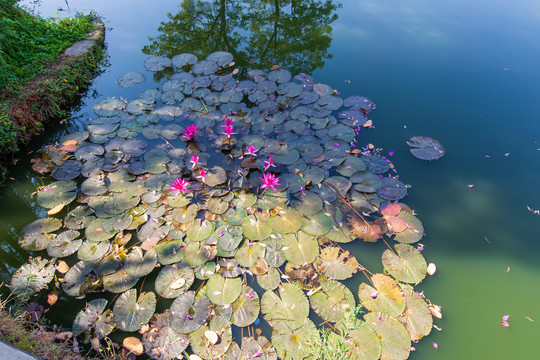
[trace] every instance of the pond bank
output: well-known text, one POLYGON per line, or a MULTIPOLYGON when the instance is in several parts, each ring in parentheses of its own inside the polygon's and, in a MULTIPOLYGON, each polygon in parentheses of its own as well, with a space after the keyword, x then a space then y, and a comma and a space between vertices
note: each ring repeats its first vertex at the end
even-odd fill
POLYGON ((4 176, 6 171, 5 166, 12 161, 21 144, 27 143, 31 138, 40 134, 43 130, 45 125, 55 120, 65 118, 69 116, 68 108, 82 95, 98 72, 99 66, 105 56, 104 44, 105 25, 96 17, 92 30, 86 38, 76 42, 53 61, 47 63, 44 70, 39 74, 23 84, 4 88, 0 93, 0 118, 1 132, 12 140, 12 145, 0 147, 0 171, 4 176))

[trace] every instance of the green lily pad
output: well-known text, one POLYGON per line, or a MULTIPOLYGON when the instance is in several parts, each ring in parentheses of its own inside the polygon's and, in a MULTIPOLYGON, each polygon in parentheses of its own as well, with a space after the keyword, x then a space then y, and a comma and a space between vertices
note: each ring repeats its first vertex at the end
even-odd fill
POLYGON ((207 171, 207 175, 209 175, 205 178, 205 182, 207 186, 214 187, 223 184, 227 181, 227 175, 225 171, 222 167, 218 166, 213 167, 207 171))
POLYGON ((26 250, 33 251, 43 250, 47 248, 48 245, 54 236, 50 233, 59 229, 62 225, 60 220, 53 218, 42 218, 34 221, 23 228, 19 237, 18 242, 21 247, 26 250))
POLYGON ((325 236, 329 239, 335 242, 340 243, 347 243, 353 241, 356 237, 356 236, 352 234, 350 228, 346 227, 337 228, 332 228, 325 236))
POLYGON ((119 113, 123 109, 125 104, 123 100, 115 98, 106 98, 93 106, 94 113, 99 116, 110 117, 115 115, 119 113))
POLYGON ((103 219, 97 218, 88 225, 85 230, 85 234, 87 239, 91 241, 103 242, 115 236, 116 232, 108 232, 103 229, 103 219))
POLYGON ((168 58, 163 56, 153 56, 145 60, 144 65, 147 71, 160 71, 166 68, 171 66, 171 59, 168 58))
POLYGON ((408 225, 404 231, 395 234, 394 240, 395 240, 401 243, 410 244, 414 243, 418 241, 422 238, 424 233, 424 229, 422 224, 419 219, 410 213, 406 211, 402 211, 397 215, 403 218, 408 225))
POLYGON ((354 185, 354 189, 359 192, 372 193, 376 192, 376 190, 382 187, 382 182, 380 178, 376 175, 371 172, 367 171, 359 171, 351 174, 350 180, 354 185))
POLYGON ((316 194, 310 191, 305 191, 298 195, 298 201, 293 202, 296 209, 302 214, 307 216, 312 215, 318 213, 322 210, 323 206, 323 202, 321 198, 316 194))
POLYGON ((126 73, 121 75, 117 78, 116 83, 117 83, 119 87, 126 88, 130 88, 137 84, 144 82, 146 78, 145 75, 137 72, 128 72, 126 73))
POLYGON ((66 205, 72 202, 76 197, 76 192, 74 191, 77 187, 75 182, 71 180, 67 180, 63 181, 57 181, 45 186, 38 191, 37 196, 37 200, 39 205, 47 209, 51 209, 60 205, 66 205))
POLYGON ((259 297, 257 293, 250 287, 246 285, 242 285, 242 290, 237 300, 232 304, 233 310, 231 321, 234 325, 241 327, 245 327, 250 325, 255 322, 259 315, 260 309, 259 301, 259 297))
POLYGON ((185 242, 181 239, 177 239, 177 240, 161 242, 155 246, 159 262, 163 265, 167 265, 175 263, 180 261, 184 258, 184 254, 185 242))
POLYGON ((232 331, 231 326, 227 320, 220 316, 213 316, 210 320, 209 325, 204 325, 194 332, 190 334, 191 347, 194 352, 204 360, 212 360, 220 358, 228 349, 232 342, 232 331), (210 333, 217 337, 218 341, 215 343, 209 340, 210 333))
POLYGON ((277 268, 281 266, 286 260, 281 249, 281 241, 274 241, 265 243, 266 247, 265 248, 265 254, 264 258, 267 262, 269 266, 277 268))
POLYGON ((251 240, 263 240, 267 238, 272 232, 272 228, 266 221, 262 221, 254 216, 252 215, 247 216, 242 222, 242 229, 244 236, 251 240))
POLYGON ((379 312, 371 312, 363 316, 366 322, 376 333, 381 343, 382 354, 381 355, 381 359, 397 360, 406 360, 409 356, 411 343, 408 332, 402 324, 387 314, 379 312))
POLYGON ((186 233, 188 239, 199 242, 208 238, 214 229, 214 223, 210 221, 202 220, 198 219, 195 223, 186 233))
POLYGON ((243 208, 248 208, 254 205, 257 201, 257 197, 250 191, 244 189, 240 189, 236 191, 235 192, 235 200, 234 198, 233 203, 236 207, 243 208))
POLYGON ((241 266, 248 267, 254 266, 257 262, 258 259, 264 258, 265 254, 265 249, 259 242, 253 243, 248 242, 250 241, 246 241, 243 246, 240 247, 235 255, 235 259, 241 266))
POLYGON ((257 275, 257 282, 260 287, 266 290, 273 290, 277 288, 281 283, 280 275, 278 270, 273 267, 269 269, 267 273, 261 275, 257 275))
POLYGON ((371 279, 375 287, 375 288, 363 282, 359 287, 358 296, 364 307, 373 312, 382 312, 388 314, 393 317, 396 317, 403 313, 405 306, 405 298, 402 289, 396 281, 390 277, 382 274, 374 274, 371 279))
POLYGON ((182 354, 189 344, 189 337, 176 331, 170 324, 170 317, 169 310, 167 310, 162 314, 156 314, 150 322, 150 329, 144 333, 142 337, 142 342, 147 355, 152 359, 161 360, 167 360, 179 358, 182 354))
POLYGON ((81 184, 81 192, 86 195, 99 195, 103 194, 107 191, 107 187, 105 183, 105 178, 102 174, 97 174, 89 177, 81 184))
POLYGON ((22 265, 13 275, 11 280, 10 289, 13 293, 18 295, 22 294, 27 295, 31 295, 45 288, 53 278, 55 271, 55 266, 46 259, 41 259, 41 257, 37 257, 29 260, 29 263, 22 265))
POLYGON ((194 271, 184 263, 180 262, 181 263, 169 265, 163 268, 158 275, 155 282, 155 288, 157 293, 164 298, 175 298, 186 292, 194 282, 195 278, 194 271))
POLYGON ((174 209, 172 215, 173 220, 181 224, 189 223, 190 222, 194 220, 197 215, 198 211, 198 207, 196 204, 192 204, 187 207, 179 208, 174 209))
POLYGON ((340 251, 339 247, 330 246, 332 247, 327 247, 321 250, 320 257, 318 261, 320 270, 321 270, 327 278, 338 280, 344 280, 353 276, 361 267, 354 256, 347 251, 340 251))
POLYGON ((234 341, 232 344, 222 358, 225 360, 250 360, 259 357, 262 359, 273 360, 277 360, 278 356, 276 350, 264 336, 259 336, 255 339, 250 337, 242 337, 241 349, 234 341))
POLYGON ((345 177, 351 177, 355 173, 359 171, 365 171, 366 167, 365 163, 358 157, 350 155, 348 155, 343 163, 335 170, 339 173, 345 177))
POLYGON ((167 197, 167 203, 172 207, 177 208, 181 208, 186 206, 192 203, 193 201, 193 193, 183 194, 179 194, 175 196, 169 195, 167 197))
POLYGON ((289 208, 285 208, 280 210, 276 216, 272 216, 268 221, 268 224, 277 232, 283 234, 290 234, 295 232, 299 230, 302 225, 302 217, 299 212, 293 209, 289 208))
POLYGON ((64 277, 64 280, 62 284, 62 288, 68 295, 76 297, 81 296, 94 289, 97 285, 95 284, 96 280, 96 276, 92 273, 94 266, 90 263, 82 261, 79 261, 68 270, 64 277))
POLYGON ((154 249, 149 249, 143 256, 143 250, 139 247, 134 247, 126 257, 124 261, 124 268, 127 274, 135 278, 137 278, 145 276, 152 272, 156 266, 158 258, 157 253, 154 249))
POLYGON ((272 333, 272 343, 276 349, 280 359, 287 360, 300 360, 306 358, 311 351, 310 350, 314 343, 321 339, 320 338, 319 332, 311 320, 307 320, 300 328, 293 330, 274 329, 272 333))
POLYGON ((215 247, 210 246, 203 243, 194 242, 187 245, 184 249, 184 260, 188 265, 195 266, 199 266, 210 260, 216 256, 216 251, 215 247))
POLYGON ((72 230, 68 230, 63 232, 58 235, 48 244, 47 249, 49 256, 59 258, 68 256, 73 254, 78 250, 82 243, 82 239, 77 239, 80 234, 78 231, 72 230))
POLYGON ((319 289, 318 289, 308 298, 313 309, 324 321, 337 322, 346 315, 346 313, 356 306, 354 297, 351 291, 341 283, 333 280, 323 280, 319 289))
POLYGON ((177 297, 173 302, 170 308, 170 323, 173 328, 180 333, 185 334, 191 333, 200 328, 206 321, 210 315, 211 311, 211 304, 206 296, 202 295, 196 299, 194 291, 188 291, 177 297))
POLYGON ((348 192, 352 185, 352 184, 347 178, 340 176, 333 176, 331 177, 330 177, 325 180, 325 184, 328 184, 334 190, 342 197, 346 197, 348 192))
POLYGON ((90 334, 92 330, 94 330, 96 337, 103 338, 113 331, 115 327, 113 320, 113 312, 110 310, 105 310, 108 302, 104 299, 98 298, 87 303, 86 308, 78 313, 73 324, 73 331, 75 335, 77 335, 84 332, 90 334))
POLYGON ((308 216, 303 219, 302 230, 306 233, 315 236, 319 236, 324 235, 330 231, 333 227, 333 220, 322 212, 318 213, 310 216, 308 216))
POLYGON ((72 230, 79 230, 84 228, 96 218, 92 215, 94 211, 87 206, 81 206, 77 207, 68 213, 64 219, 65 227, 72 230))
POLYGON ((206 295, 211 302, 217 305, 225 305, 233 303, 237 299, 241 292, 242 288, 242 281, 240 277, 234 278, 224 278, 220 273, 216 273, 209 279, 206 285, 207 287, 206 295))
POLYGON ((274 328, 278 327, 292 331, 297 329, 303 325, 309 314, 309 303, 303 291, 298 286, 291 284, 283 284, 279 289, 279 295, 271 291, 266 291, 261 300, 261 310, 266 321, 274 328))
POLYGON ((108 252, 110 248, 110 243, 103 241, 97 241, 87 240, 82 243, 77 252, 78 258, 83 261, 93 261, 98 260, 104 256, 108 252))
POLYGON ((377 195, 384 199, 388 200, 393 201, 399 200, 403 198, 407 195, 407 188, 405 184, 399 180, 392 178, 386 177, 381 179, 381 187, 376 190, 377 195))
POLYGON ((403 244, 398 244, 394 246, 397 254, 390 250, 386 250, 383 254, 382 259, 383 264, 388 273, 398 280, 404 282, 416 284, 420 282, 425 278, 427 271, 427 264, 422 254, 415 248, 409 245, 403 244))
POLYGON ((114 273, 103 277, 103 287, 107 290, 113 293, 121 293, 126 291, 133 287, 137 282, 139 278, 133 277, 126 273, 122 267, 114 273))
POLYGON ((284 236, 281 249, 286 259, 293 264, 302 265, 312 263, 317 257, 319 253, 319 246, 317 240, 312 236, 301 231, 296 234, 289 234, 284 236))
POLYGON ((405 290, 404 293, 406 301, 406 310, 401 316, 397 318, 406 328, 412 341, 417 341, 430 333, 433 326, 433 318, 427 303, 415 292, 411 290, 405 290))
POLYGON ((307 183, 311 182, 313 186, 314 185, 321 183, 325 178, 325 176, 324 172, 320 167, 314 166, 309 166, 304 170, 303 175, 306 182, 307 183))
POLYGON ((436 140, 428 137, 418 136, 414 136, 406 143, 411 147, 410 151, 412 155, 420 159, 425 160, 435 160, 440 158, 445 155, 445 150, 442 144, 436 140))
POLYGON ((143 292, 137 299, 137 290, 131 289, 121 294, 116 301, 113 309, 114 319, 119 329, 125 331, 130 332, 139 330, 143 324, 147 324, 150 319, 153 315, 156 307, 156 295, 152 292, 143 292))
POLYGON ((356 360, 378 360, 381 355, 381 343, 374 330, 370 327, 364 322, 360 323, 353 330, 349 332, 349 336, 351 337, 353 345, 355 345, 351 347, 356 360))

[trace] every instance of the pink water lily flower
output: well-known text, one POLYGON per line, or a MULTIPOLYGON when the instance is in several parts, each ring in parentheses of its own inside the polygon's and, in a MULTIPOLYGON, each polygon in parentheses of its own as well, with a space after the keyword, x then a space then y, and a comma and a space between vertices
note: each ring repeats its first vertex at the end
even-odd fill
POLYGON ((256 153, 259 150, 253 145, 247 145, 246 148, 246 155, 255 156, 257 156, 256 153))
POLYGON ((264 161, 264 171, 266 171, 271 167, 277 167, 274 164, 273 158, 271 157, 270 156, 268 161, 264 161))
POLYGON ((500 321, 501 324, 506 327, 509 327, 509 323, 506 321, 509 319, 509 315, 505 315, 504 317, 503 315, 502 321, 500 321))
POLYGON ((233 122, 233 119, 231 118, 229 118, 225 115, 224 119, 225 125, 220 125, 223 127, 228 126, 232 126, 233 122))
POLYGON ((227 136, 227 138, 229 138, 234 134, 238 134, 232 131, 234 130, 232 125, 226 125, 224 130, 225 131, 221 133, 227 136))
POLYGON ((267 173, 263 174, 263 177, 259 177, 263 183, 263 185, 261 185, 261 188, 272 188, 276 193, 277 191, 274 186, 279 186, 279 177, 276 177, 275 174, 270 173, 267 173))
POLYGON ((187 126, 184 131, 184 135, 183 135, 186 140, 192 140, 195 138, 196 134, 200 133, 198 130, 198 125, 192 124, 188 126, 187 126))
POLYGON ((255 353, 252 357, 253 358, 257 358, 262 356, 263 354, 260 352, 255 353))
POLYGON ((171 184, 169 189, 172 191, 176 191, 175 197, 176 196, 181 192, 189 192, 187 188, 188 184, 189 186, 189 181, 184 179, 178 178, 174 180, 173 184, 172 186, 171 184))
POLYGON ((192 167, 194 168, 198 165, 202 165, 199 161, 199 156, 193 155, 191 158, 190 163, 192 163, 192 167))
POLYGON ((207 175, 209 174, 206 174, 205 170, 201 168, 200 170, 199 168, 199 176, 196 177, 200 178, 203 183, 205 182, 205 177, 209 176, 207 175))

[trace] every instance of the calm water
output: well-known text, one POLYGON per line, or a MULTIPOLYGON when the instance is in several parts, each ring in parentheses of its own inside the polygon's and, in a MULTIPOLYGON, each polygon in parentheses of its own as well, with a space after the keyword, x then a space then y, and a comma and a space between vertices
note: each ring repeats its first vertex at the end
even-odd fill
MULTIPOLYGON (((428 235, 423 239, 427 259, 437 264, 439 271, 420 286, 431 300, 443 306, 444 319, 435 322, 443 331, 435 330, 418 344, 412 359, 539 359, 540 355, 537 344, 540 334, 540 238, 540 216, 528 211, 527 206, 540 209, 539 177, 540 137, 540 41, 540 3, 535 1, 463 0, 351 1, 318 4, 322 10, 303 20, 300 29, 327 23, 321 30, 298 38, 298 29, 279 31, 276 38, 281 50, 266 49, 263 41, 272 31, 267 15, 252 9, 256 23, 239 30, 236 38, 226 26, 213 34, 203 49, 190 49, 165 37, 157 47, 144 51, 165 53, 179 49, 192 52, 222 50, 226 40, 236 40, 237 63, 241 65, 252 62, 265 67, 277 62, 284 68, 311 71, 316 79, 337 89, 343 96, 363 94, 378 104, 371 116, 377 129, 362 132, 359 141, 396 151, 392 158, 403 181, 411 185, 407 202, 419 214, 428 235), (440 160, 430 163, 415 159, 407 151, 405 141, 414 135, 431 136, 445 145, 448 154, 440 160), (506 313, 510 315, 510 328, 505 328, 499 322, 506 313), (253 33, 257 27, 269 32, 253 33), (438 342, 438 349, 433 349, 432 342, 438 342)), ((147 57, 141 50, 161 34, 158 28, 162 21, 168 22, 167 13, 178 14, 180 3, 166 0, 119 2, 98 0, 90 7, 104 16, 108 27, 107 40, 111 66, 95 82, 68 129, 82 128, 87 118, 94 116, 90 108, 102 97, 113 96, 134 97, 143 88, 151 87, 147 81, 141 88, 119 89, 113 81, 126 71, 144 71, 143 62, 147 57)), ((0 246, 3 281, 9 281, 10 273, 27 259, 27 255, 18 248, 16 235, 24 225, 43 214, 30 194, 40 185, 24 157, 12 170, 13 181, 0 191, 1 210, 0 236, 4 240, 0 246)), ((381 246, 366 250, 355 254, 369 269, 380 270, 381 246)), ((53 16, 59 7, 66 8, 66 2, 54 0, 36 8, 44 15, 53 16)), ((88 1, 69 1, 71 10, 89 11, 88 1)), ((230 12, 228 27, 239 23, 242 12, 230 12)), ((354 290, 363 279, 348 282, 354 290)), ((66 129, 46 135, 54 137, 66 129)), ((74 313, 64 322, 69 326, 74 313)), ((284 14, 289 5, 282 3, 284 14)), ((40 147, 38 140, 31 147, 40 147)))

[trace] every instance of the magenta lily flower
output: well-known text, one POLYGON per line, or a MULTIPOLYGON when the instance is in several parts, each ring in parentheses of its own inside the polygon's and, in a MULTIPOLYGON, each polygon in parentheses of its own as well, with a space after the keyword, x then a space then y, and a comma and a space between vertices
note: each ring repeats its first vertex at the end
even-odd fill
POLYGON ((202 165, 199 161, 199 156, 193 155, 191 158, 190 163, 192 163, 192 167, 194 168, 198 165, 202 165))
POLYGON ((273 158, 271 157, 270 156, 268 161, 264 161, 264 171, 269 171, 267 170, 271 167, 277 167, 274 164, 273 158))
POLYGON ((227 136, 227 138, 229 138, 234 134, 238 134, 232 131, 234 130, 232 125, 226 125, 224 130, 225 131, 221 133, 227 136))
POLYGON ((232 126, 233 122, 233 119, 231 118, 229 118, 225 115, 224 119, 225 125, 222 125, 222 127, 228 126, 232 126))
POLYGON ((501 322, 500 322, 503 326, 508 327, 509 327, 509 323, 506 321, 509 319, 509 315, 505 315, 505 317, 504 315, 501 322))
POLYGON ((198 130, 198 125, 191 124, 185 128, 184 135, 183 135, 184 137, 187 141, 192 140, 195 138, 196 134, 200 133, 198 130))
POLYGON ((201 168, 200 170, 199 168, 199 176, 196 177, 200 178, 203 183, 205 182, 205 177, 209 176, 207 175, 209 174, 206 174, 205 170, 201 168))
POLYGON ((253 145, 250 145, 246 146, 246 155, 255 156, 257 156, 256 153, 259 150, 253 145))
POLYGON ((189 186, 189 181, 181 178, 178 178, 174 180, 173 184, 172 186, 171 184, 169 189, 172 191, 176 191, 176 192, 175 196, 179 194, 181 192, 189 192, 187 188, 188 184, 189 186))
POLYGON ((272 188, 276 193, 277 191, 274 186, 279 186, 279 177, 276 177, 275 174, 270 173, 267 173, 263 174, 263 177, 259 177, 263 183, 263 185, 261 185, 261 188, 272 188))

